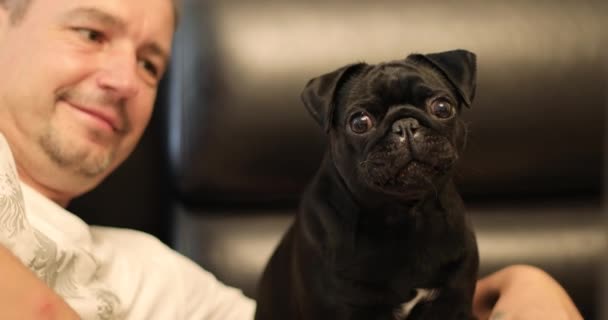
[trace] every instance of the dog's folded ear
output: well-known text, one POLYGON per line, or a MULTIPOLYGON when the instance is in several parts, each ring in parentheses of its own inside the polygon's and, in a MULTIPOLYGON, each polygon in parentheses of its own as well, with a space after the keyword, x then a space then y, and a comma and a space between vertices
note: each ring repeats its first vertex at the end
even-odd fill
POLYGON ((476 56, 474 53, 460 49, 450 51, 427 54, 413 54, 408 56, 407 59, 411 60, 427 62, 440 72, 455 88, 466 106, 470 108, 475 95, 476 85, 476 56))
POLYGON ((329 131, 331 127, 338 93, 341 87, 359 71, 366 63, 357 63, 342 67, 334 71, 312 79, 308 82, 301 94, 301 98, 304 104, 312 116, 323 128, 325 132, 329 131))

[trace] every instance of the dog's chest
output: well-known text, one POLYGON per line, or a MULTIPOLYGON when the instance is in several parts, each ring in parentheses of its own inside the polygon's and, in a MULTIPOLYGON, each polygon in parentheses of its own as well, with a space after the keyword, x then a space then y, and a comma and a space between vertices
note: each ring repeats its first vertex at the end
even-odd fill
POLYGON ((435 300, 439 294, 439 289, 416 289, 416 294, 414 298, 402 304, 394 313, 395 320, 406 320, 410 314, 414 307, 420 303, 429 302, 435 300))

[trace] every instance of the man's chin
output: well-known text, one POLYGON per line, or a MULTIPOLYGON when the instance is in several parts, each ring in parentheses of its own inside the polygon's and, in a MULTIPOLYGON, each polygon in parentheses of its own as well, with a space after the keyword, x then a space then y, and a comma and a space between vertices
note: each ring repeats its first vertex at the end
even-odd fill
POLYGON ((88 177, 96 177, 105 174, 110 167, 114 158, 114 150, 88 143, 79 143, 75 142, 69 143, 60 143, 52 138, 43 138, 40 142, 41 147, 51 160, 61 169, 68 170, 74 173, 88 177))
POLYGON ((78 173, 86 177, 92 178, 101 176, 105 176, 109 169, 111 164, 111 157, 107 157, 102 159, 95 159, 84 161, 77 168, 77 173, 78 173))

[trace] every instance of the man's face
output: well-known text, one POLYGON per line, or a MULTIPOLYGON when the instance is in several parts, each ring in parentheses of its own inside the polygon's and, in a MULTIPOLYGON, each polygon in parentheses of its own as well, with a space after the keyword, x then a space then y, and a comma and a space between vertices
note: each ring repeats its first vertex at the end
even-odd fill
POLYGON ((21 20, 16 24, 11 24, 8 11, 0 5, 0 110, 0 131, 7 137, 17 161, 17 165, 24 180, 74 197, 94 187, 129 155, 139 139, 150 118, 159 80, 166 67, 174 28, 174 14, 171 0, 34 0, 21 20))

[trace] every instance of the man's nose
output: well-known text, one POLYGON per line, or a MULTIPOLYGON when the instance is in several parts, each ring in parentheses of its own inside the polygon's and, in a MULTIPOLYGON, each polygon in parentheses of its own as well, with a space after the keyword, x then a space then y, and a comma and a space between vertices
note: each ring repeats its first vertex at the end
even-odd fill
POLYGON ((139 90, 139 83, 137 73, 137 59, 134 54, 131 54, 127 52, 115 52, 105 56, 101 64, 101 70, 98 72, 97 81, 98 86, 105 90, 110 91, 119 98, 128 99, 137 95, 139 90))

